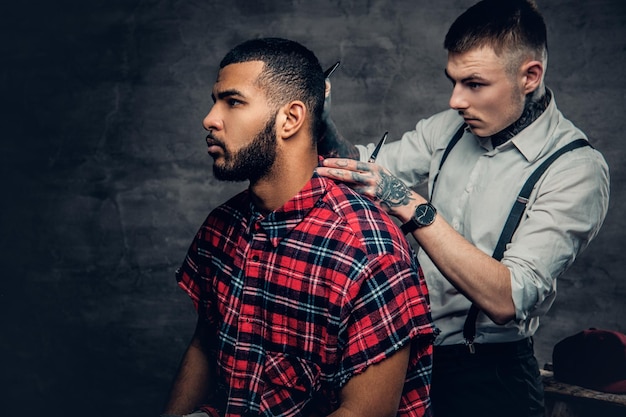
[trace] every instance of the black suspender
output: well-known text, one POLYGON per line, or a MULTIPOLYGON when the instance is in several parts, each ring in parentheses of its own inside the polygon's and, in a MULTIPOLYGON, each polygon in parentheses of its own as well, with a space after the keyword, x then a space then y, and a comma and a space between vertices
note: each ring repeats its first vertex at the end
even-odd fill
MULTIPOLYGON (((506 245, 510 242, 513 235, 520 222, 529 198, 535 184, 547 169, 555 160, 568 151, 585 146, 591 146, 587 140, 583 139, 577 139, 564 146, 556 151, 545 160, 541 164, 528 178, 522 188, 510 212, 493 253, 492 257, 499 261, 502 259, 506 245)), ((463 334, 467 345, 471 353, 474 353, 473 341, 476 333, 476 322, 479 311, 478 307, 472 302, 468 315, 464 324, 463 334)), ((434 178, 431 192, 431 196, 433 195, 436 181, 443 165, 450 152, 463 135, 465 128, 465 124, 463 124, 454 135, 443 154, 438 171, 434 178)))
POLYGON ((522 188, 513 206, 503 229, 497 245, 492 256, 497 260, 501 260, 505 249, 506 244, 510 242, 513 234, 519 224, 529 198, 535 184, 550 165, 559 157, 563 154, 574 149, 585 146, 591 146, 587 140, 583 139, 578 139, 564 146, 556 151, 541 164, 530 176, 522 188))
POLYGON ((432 200, 432 196, 434 195, 435 185, 442 167, 449 154, 452 149, 457 143, 463 135, 465 130, 466 125, 464 122, 459 128, 448 144, 445 150, 439 165, 437 173, 435 175, 432 186, 430 200, 432 200))

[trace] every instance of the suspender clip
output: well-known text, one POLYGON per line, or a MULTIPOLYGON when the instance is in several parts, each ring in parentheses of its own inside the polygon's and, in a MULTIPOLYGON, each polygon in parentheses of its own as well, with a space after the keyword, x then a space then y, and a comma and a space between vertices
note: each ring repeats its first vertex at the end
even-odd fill
POLYGON ((473 338, 471 339, 465 339, 465 343, 469 350, 470 354, 475 354, 475 347, 473 342, 473 338))

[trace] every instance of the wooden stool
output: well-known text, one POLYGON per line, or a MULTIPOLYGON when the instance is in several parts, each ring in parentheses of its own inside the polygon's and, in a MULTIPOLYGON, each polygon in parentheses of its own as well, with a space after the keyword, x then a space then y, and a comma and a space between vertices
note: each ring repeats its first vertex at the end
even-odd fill
MULTIPOLYGON (((614 394, 597 391, 574 385, 569 384, 555 380, 552 370, 543 369, 541 372, 544 388, 546 411, 546 417, 626 417, 626 394, 614 394)), ((550 368, 548 363, 545 368, 550 368)))

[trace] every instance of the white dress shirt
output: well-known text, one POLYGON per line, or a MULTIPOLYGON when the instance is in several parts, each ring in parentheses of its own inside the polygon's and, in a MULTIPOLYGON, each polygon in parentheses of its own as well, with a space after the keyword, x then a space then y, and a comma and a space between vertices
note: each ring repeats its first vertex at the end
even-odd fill
MULTIPOLYGON (((564 154, 551 165, 535 186, 519 226, 504 254, 502 263, 509 268, 516 318, 505 325, 496 325, 482 312, 478 317, 475 343, 491 343, 515 341, 534 334, 539 324, 539 317, 548 311, 556 295, 556 280, 597 234, 607 212, 609 196, 609 175, 607 163, 598 151, 590 147, 583 147, 564 154)), ((531 124, 507 142, 493 149, 489 138, 476 137, 468 129, 450 153, 441 170, 431 202, 446 221, 470 242, 485 253, 492 255, 509 212, 524 182, 545 158, 561 147, 579 138, 587 137, 557 110, 554 94, 548 108, 531 124)), ((380 151, 376 163, 385 167, 412 188, 428 179, 428 191, 432 194, 433 181, 446 146, 463 121, 456 111, 448 110, 418 122, 415 129, 404 134, 399 141, 387 143, 380 151)), ((424 252, 420 251, 418 257, 429 288, 433 318, 440 332, 435 344, 454 344, 463 342, 462 328, 471 302, 447 281, 424 252)), ((359 147, 361 161, 366 161, 374 145, 359 147)))

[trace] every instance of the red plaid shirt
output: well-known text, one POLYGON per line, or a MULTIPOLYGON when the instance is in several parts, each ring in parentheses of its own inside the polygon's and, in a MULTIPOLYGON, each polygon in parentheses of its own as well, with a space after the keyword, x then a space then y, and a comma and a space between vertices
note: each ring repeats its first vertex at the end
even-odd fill
POLYGON ((212 415, 305 416, 313 411, 326 414, 337 408, 340 390, 352 376, 390 356, 408 343, 412 343, 412 355, 398 416, 426 416, 431 414, 429 401, 433 330, 426 286, 412 249, 391 219, 370 201, 346 187, 315 175, 304 188, 281 208, 264 216, 254 209, 247 190, 214 210, 200 229, 177 276, 179 284, 191 297, 200 317, 206 320, 215 336, 212 346, 220 389, 216 401, 201 408, 212 415))

